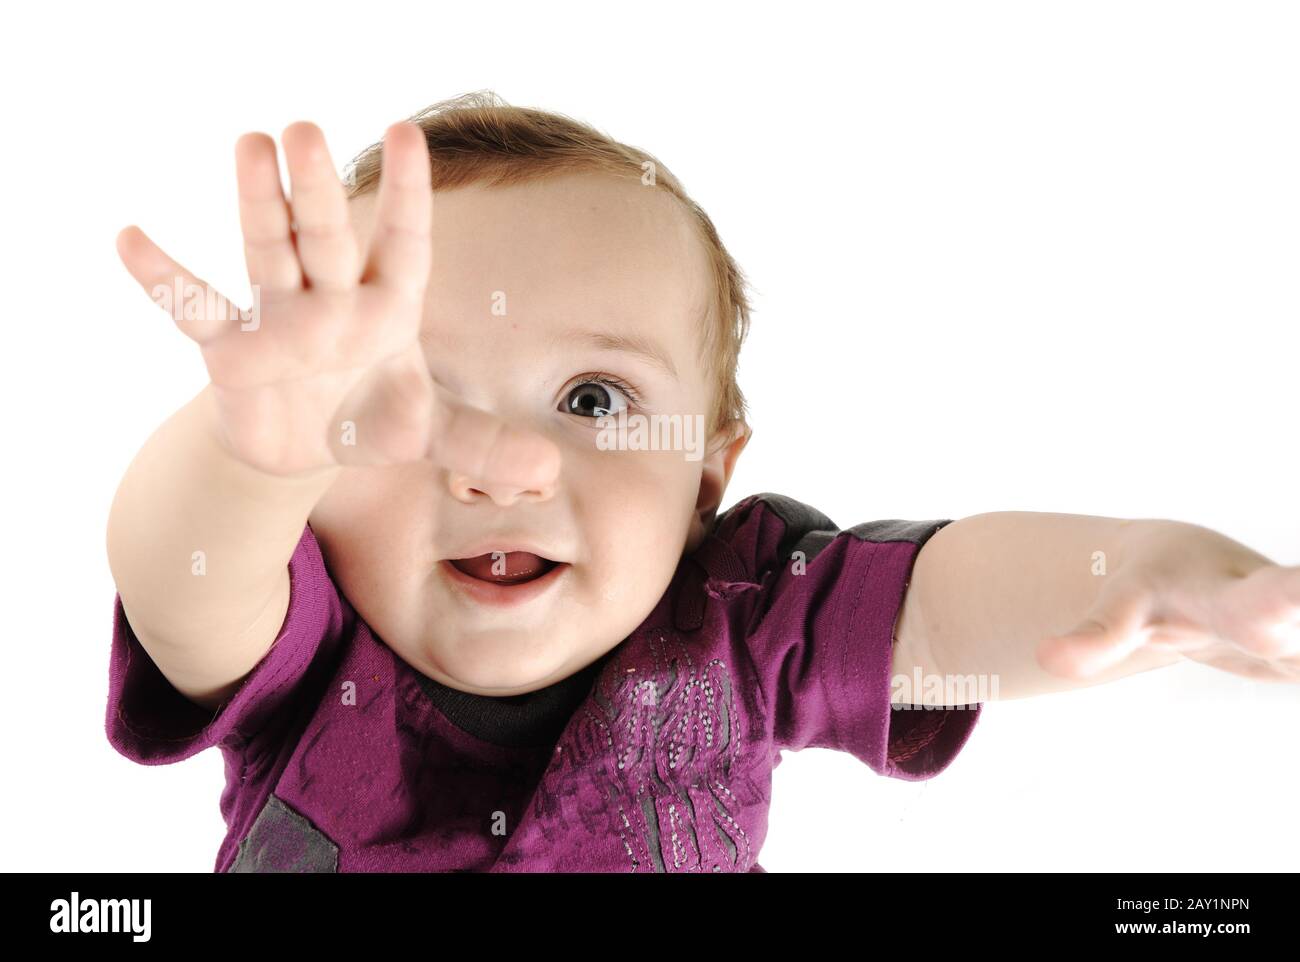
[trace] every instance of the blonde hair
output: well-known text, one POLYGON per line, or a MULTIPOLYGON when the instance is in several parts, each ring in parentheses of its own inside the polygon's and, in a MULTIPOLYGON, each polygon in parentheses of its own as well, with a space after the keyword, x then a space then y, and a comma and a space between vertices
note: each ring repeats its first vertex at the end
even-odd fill
MULTIPOLYGON (((653 177, 648 183, 676 198, 691 219, 707 255, 713 280, 713 292, 701 323, 700 358, 713 387, 713 407, 709 413, 710 431, 749 432, 747 404, 736 380, 739 351, 749 329, 750 306, 745 290, 748 281, 721 242, 710 217, 689 197, 676 177, 655 156, 617 141, 586 124, 557 113, 508 105, 492 91, 477 91, 431 105, 408 119, 423 128, 432 163, 432 189, 448 189, 476 183, 504 186, 577 171, 602 172, 641 180, 648 169, 653 177)), ((365 148, 346 168, 345 183, 350 199, 378 188, 382 165, 382 141, 365 148)))

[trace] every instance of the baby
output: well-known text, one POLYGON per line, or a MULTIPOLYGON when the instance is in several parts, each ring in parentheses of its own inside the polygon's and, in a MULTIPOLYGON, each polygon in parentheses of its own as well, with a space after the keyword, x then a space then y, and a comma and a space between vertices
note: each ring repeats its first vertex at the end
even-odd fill
POLYGON ((750 318, 743 277, 707 216, 658 160, 568 118, 471 95, 429 107, 360 155, 341 184, 318 128, 298 122, 283 133, 292 200, 283 195, 273 139, 245 134, 236 147, 241 223, 255 306, 239 313, 132 227, 118 235, 123 263, 201 349, 211 382, 147 441, 117 490, 107 534, 117 592, 106 729, 113 748, 140 764, 169 764, 218 744, 227 762, 221 809, 228 828, 215 871, 756 871, 779 752, 819 746, 849 752, 883 776, 920 781, 943 771, 970 737, 984 701, 1092 685, 1187 658, 1253 677, 1300 679, 1294 624, 1300 575, 1206 528, 1174 522, 1012 512, 925 521, 878 520, 844 528, 791 496, 755 493, 719 512, 736 461, 752 434, 735 370, 750 318), (649 444, 624 429, 638 418, 653 429, 699 424, 704 444, 649 444))

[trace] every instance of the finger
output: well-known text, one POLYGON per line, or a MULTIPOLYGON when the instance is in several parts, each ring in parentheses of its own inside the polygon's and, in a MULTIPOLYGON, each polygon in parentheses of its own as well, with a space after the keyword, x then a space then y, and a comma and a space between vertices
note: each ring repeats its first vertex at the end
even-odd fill
POLYGON ((303 278, 290 230, 291 212, 283 192, 274 139, 263 133, 249 133, 241 137, 236 145, 236 163, 241 227, 244 238, 244 251, 250 282, 267 290, 290 290, 302 287, 303 278))
POLYGON ((1293 619, 1276 619, 1270 618, 1251 622, 1239 621, 1229 634, 1222 636, 1227 641, 1247 655, 1275 662, 1300 659, 1300 622, 1293 619))
POLYGON ((422 129, 416 124, 405 122, 390 126, 386 133, 374 226, 362 281, 381 285, 411 299, 422 297, 431 267, 432 251, 431 237, 433 206, 430 158, 422 129))
POLYGON ((1151 632, 1146 627, 1149 599, 1145 593, 1134 591, 1098 609, 1096 613, 1067 633, 1043 639, 1036 651, 1037 662, 1049 673, 1070 678, 1084 678, 1093 676, 1123 661, 1145 645, 1151 632))
POLYGON ((204 344, 233 328, 239 319, 238 310, 232 302, 167 255, 138 227, 131 225, 119 232, 116 239, 116 250, 128 271, 161 308, 167 311, 183 333, 200 344, 204 344))
POLYGON ((358 280, 360 258, 356 239, 349 215, 345 190, 335 170, 322 133, 316 125, 306 122, 296 122, 285 129, 282 137, 290 179, 292 197, 291 204, 299 262, 304 276, 311 286, 332 290, 346 290, 352 288, 358 280))
POLYGON ((1203 657, 1193 655, 1190 659, 1218 670, 1259 681, 1300 683, 1300 666, 1283 662, 1271 662, 1245 654, 1222 653, 1203 657))
POLYGON ((538 433, 518 429, 490 413, 465 405, 435 384, 435 401, 428 457, 444 468, 467 476, 473 481, 489 484, 518 486, 530 490, 544 490, 555 483, 560 469, 560 452, 555 444, 538 433))
POLYGON ((1269 565, 1257 569, 1231 585, 1224 596, 1223 603, 1215 609, 1213 622, 1216 632, 1251 655, 1272 660, 1289 658, 1300 655, 1300 568, 1269 565))

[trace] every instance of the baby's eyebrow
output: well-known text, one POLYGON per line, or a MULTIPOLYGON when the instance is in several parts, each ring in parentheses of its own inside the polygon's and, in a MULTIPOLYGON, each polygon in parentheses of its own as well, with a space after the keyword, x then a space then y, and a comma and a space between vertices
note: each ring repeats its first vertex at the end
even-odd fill
POLYGON ((574 328, 560 331, 556 336, 557 340, 570 339, 584 341, 597 348, 636 355, 659 367, 675 381, 681 381, 670 354, 660 345, 652 339, 641 335, 621 334, 574 328))

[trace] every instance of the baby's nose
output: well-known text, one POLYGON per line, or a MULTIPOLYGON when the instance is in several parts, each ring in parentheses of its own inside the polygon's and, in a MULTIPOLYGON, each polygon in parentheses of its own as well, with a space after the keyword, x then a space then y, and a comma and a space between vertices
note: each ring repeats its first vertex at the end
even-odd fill
POLYGON ((486 498, 501 506, 509 506, 519 501, 544 501, 554 496, 556 484, 552 481, 540 486, 532 487, 475 480, 464 474, 450 473, 448 481, 450 490, 454 497, 463 502, 470 503, 486 498))

